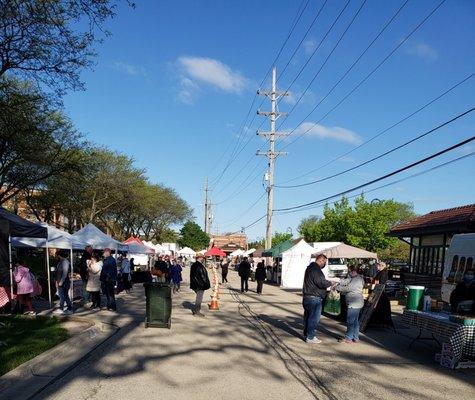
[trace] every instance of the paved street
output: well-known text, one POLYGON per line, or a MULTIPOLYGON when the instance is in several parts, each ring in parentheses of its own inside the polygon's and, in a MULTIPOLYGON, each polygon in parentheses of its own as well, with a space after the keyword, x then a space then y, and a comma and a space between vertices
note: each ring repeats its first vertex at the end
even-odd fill
MULTIPOLYGON (((412 350, 406 350, 414 331, 400 328, 398 336, 388 330, 370 329, 360 345, 344 345, 336 341, 345 328, 337 322, 324 317, 321 336, 323 344, 311 347, 301 340, 301 308, 299 295, 266 285, 262 297, 253 292, 244 295, 236 291, 239 277, 232 271, 229 287, 223 288, 220 301, 221 311, 212 313, 206 310, 206 318, 193 317, 189 308, 194 296, 185 283, 182 293, 174 297, 172 329, 143 328, 144 299, 142 286, 136 285, 133 294, 120 296, 120 315, 101 312, 99 317, 122 327, 117 333, 78 366, 40 394, 36 399, 210 399, 298 399, 467 399, 475 396, 475 371, 451 371, 442 369, 432 362, 434 349, 424 344, 415 345, 412 350)), ((186 268, 184 277, 190 272, 186 268)))

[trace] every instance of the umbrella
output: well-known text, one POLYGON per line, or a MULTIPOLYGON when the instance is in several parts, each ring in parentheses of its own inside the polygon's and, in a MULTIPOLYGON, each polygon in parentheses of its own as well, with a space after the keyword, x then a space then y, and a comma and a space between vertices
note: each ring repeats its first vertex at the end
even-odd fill
POLYGON ((226 255, 226 253, 221 250, 220 249, 216 247, 213 247, 205 253, 204 256, 208 257, 209 256, 214 256, 225 257, 226 255))

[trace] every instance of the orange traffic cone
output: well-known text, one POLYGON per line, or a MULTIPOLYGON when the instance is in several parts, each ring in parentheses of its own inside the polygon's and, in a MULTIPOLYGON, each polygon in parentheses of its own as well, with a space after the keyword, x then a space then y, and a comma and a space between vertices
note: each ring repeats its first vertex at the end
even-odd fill
POLYGON ((218 301, 216 297, 214 297, 211 299, 211 303, 209 305, 209 309, 212 310, 219 310, 219 306, 218 301))

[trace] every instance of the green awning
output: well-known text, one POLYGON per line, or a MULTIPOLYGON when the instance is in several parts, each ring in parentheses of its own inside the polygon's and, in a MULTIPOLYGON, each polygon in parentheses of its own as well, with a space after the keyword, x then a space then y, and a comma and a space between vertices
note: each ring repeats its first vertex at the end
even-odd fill
POLYGON ((263 251, 262 256, 265 257, 271 257, 275 258, 280 257, 282 253, 291 248, 294 244, 292 240, 289 240, 272 247, 271 249, 267 249, 263 251))

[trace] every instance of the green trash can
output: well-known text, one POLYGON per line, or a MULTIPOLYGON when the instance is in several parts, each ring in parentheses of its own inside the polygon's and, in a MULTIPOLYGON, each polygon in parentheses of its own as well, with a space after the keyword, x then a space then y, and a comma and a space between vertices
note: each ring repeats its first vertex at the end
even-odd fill
POLYGON ((422 300, 424 296, 425 287, 423 286, 408 286, 408 293, 406 307, 407 310, 418 310, 422 309, 422 300))
POLYGON ((172 297, 172 290, 170 285, 166 283, 150 282, 144 284, 146 300, 146 310, 145 327, 157 327, 170 329, 171 325, 172 297))

